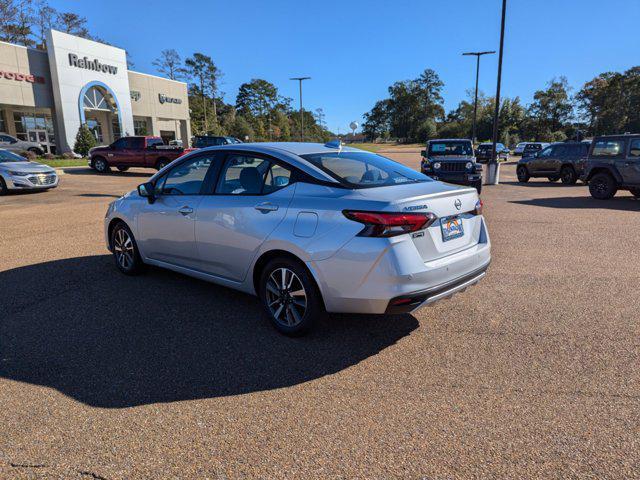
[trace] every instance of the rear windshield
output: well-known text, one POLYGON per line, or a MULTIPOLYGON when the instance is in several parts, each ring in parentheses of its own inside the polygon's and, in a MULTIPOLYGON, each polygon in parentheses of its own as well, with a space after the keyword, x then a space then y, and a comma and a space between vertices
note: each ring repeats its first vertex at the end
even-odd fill
POLYGON ((488 150, 492 149, 492 144, 482 144, 478 146, 478 150, 488 150))
POLYGON ((164 145, 164 143, 162 139, 160 138, 148 138, 147 141, 147 145, 148 147, 160 145, 164 145))
POLYGON ((438 156, 471 156, 473 153, 471 142, 463 141, 450 141, 442 142, 438 141, 429 143, 429 155, 438 156))
POLYGON ((366 188, 432 181, 429 177, 387 158, 376 154, 364 152, 352 152, 333 152, 302 155, 304 159, 321 169, 344 185, 354 188, 366 188))
POLYGON ((527 144, 525 148, 527 150, 540 150, 542 149, 542 145, 540 144, 527 144))

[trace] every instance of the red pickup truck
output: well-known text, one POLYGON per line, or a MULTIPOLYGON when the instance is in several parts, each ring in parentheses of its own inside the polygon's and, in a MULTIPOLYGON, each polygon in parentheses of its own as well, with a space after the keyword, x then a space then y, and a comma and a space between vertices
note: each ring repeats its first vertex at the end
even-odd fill
POLYGON ((121 171, 125 171, 132 167, 139 167, 160 169, 185 153, 182 147, 164 145, 163 141, 160 137, 148 136, 129 136, 120 138, 110 145, 92 148, 89 152, 89 166, 100 173, 107 173, 112 166, 121 171))

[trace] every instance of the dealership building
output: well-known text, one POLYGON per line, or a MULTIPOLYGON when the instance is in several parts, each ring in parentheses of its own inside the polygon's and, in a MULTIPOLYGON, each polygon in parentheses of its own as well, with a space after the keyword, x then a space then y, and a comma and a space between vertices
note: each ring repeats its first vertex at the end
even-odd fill
POLYGON ((34 49, 8 43, 0 42, 0 131, 21 139, 40 143, 45 151, 58 154, 72 150, 79 127, 84 123, 92 130, 99 144, 109 144, 122 135, 160 135, 165 141, 180 140, 187 146, 191 137, 186 83, 128 70, 125 50, 50 29, 46 38, 46 50, 34 49))

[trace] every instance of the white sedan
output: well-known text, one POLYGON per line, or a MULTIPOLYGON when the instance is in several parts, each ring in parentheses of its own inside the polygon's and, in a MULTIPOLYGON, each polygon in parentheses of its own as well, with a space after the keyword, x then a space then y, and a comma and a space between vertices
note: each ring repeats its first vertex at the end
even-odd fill
POLYGON ((54 188, 58 186, 58 176, 53 168, 36 162, 32 162, 17 154, 0 148, 0 195, 6 194, 10 191, 25 190, 40 190, 54 188))

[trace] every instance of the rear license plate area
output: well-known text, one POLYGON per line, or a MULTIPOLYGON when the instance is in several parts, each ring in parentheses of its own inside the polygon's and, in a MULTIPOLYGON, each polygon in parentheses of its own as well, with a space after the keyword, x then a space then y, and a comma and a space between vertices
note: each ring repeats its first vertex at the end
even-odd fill
POLYGON ((443 242, 446 242, 463 236, 464 234, 462 219, 458 216, 452 216, 450 217, 442 218, 440 221, 440 225, 441 229, 443 242))

